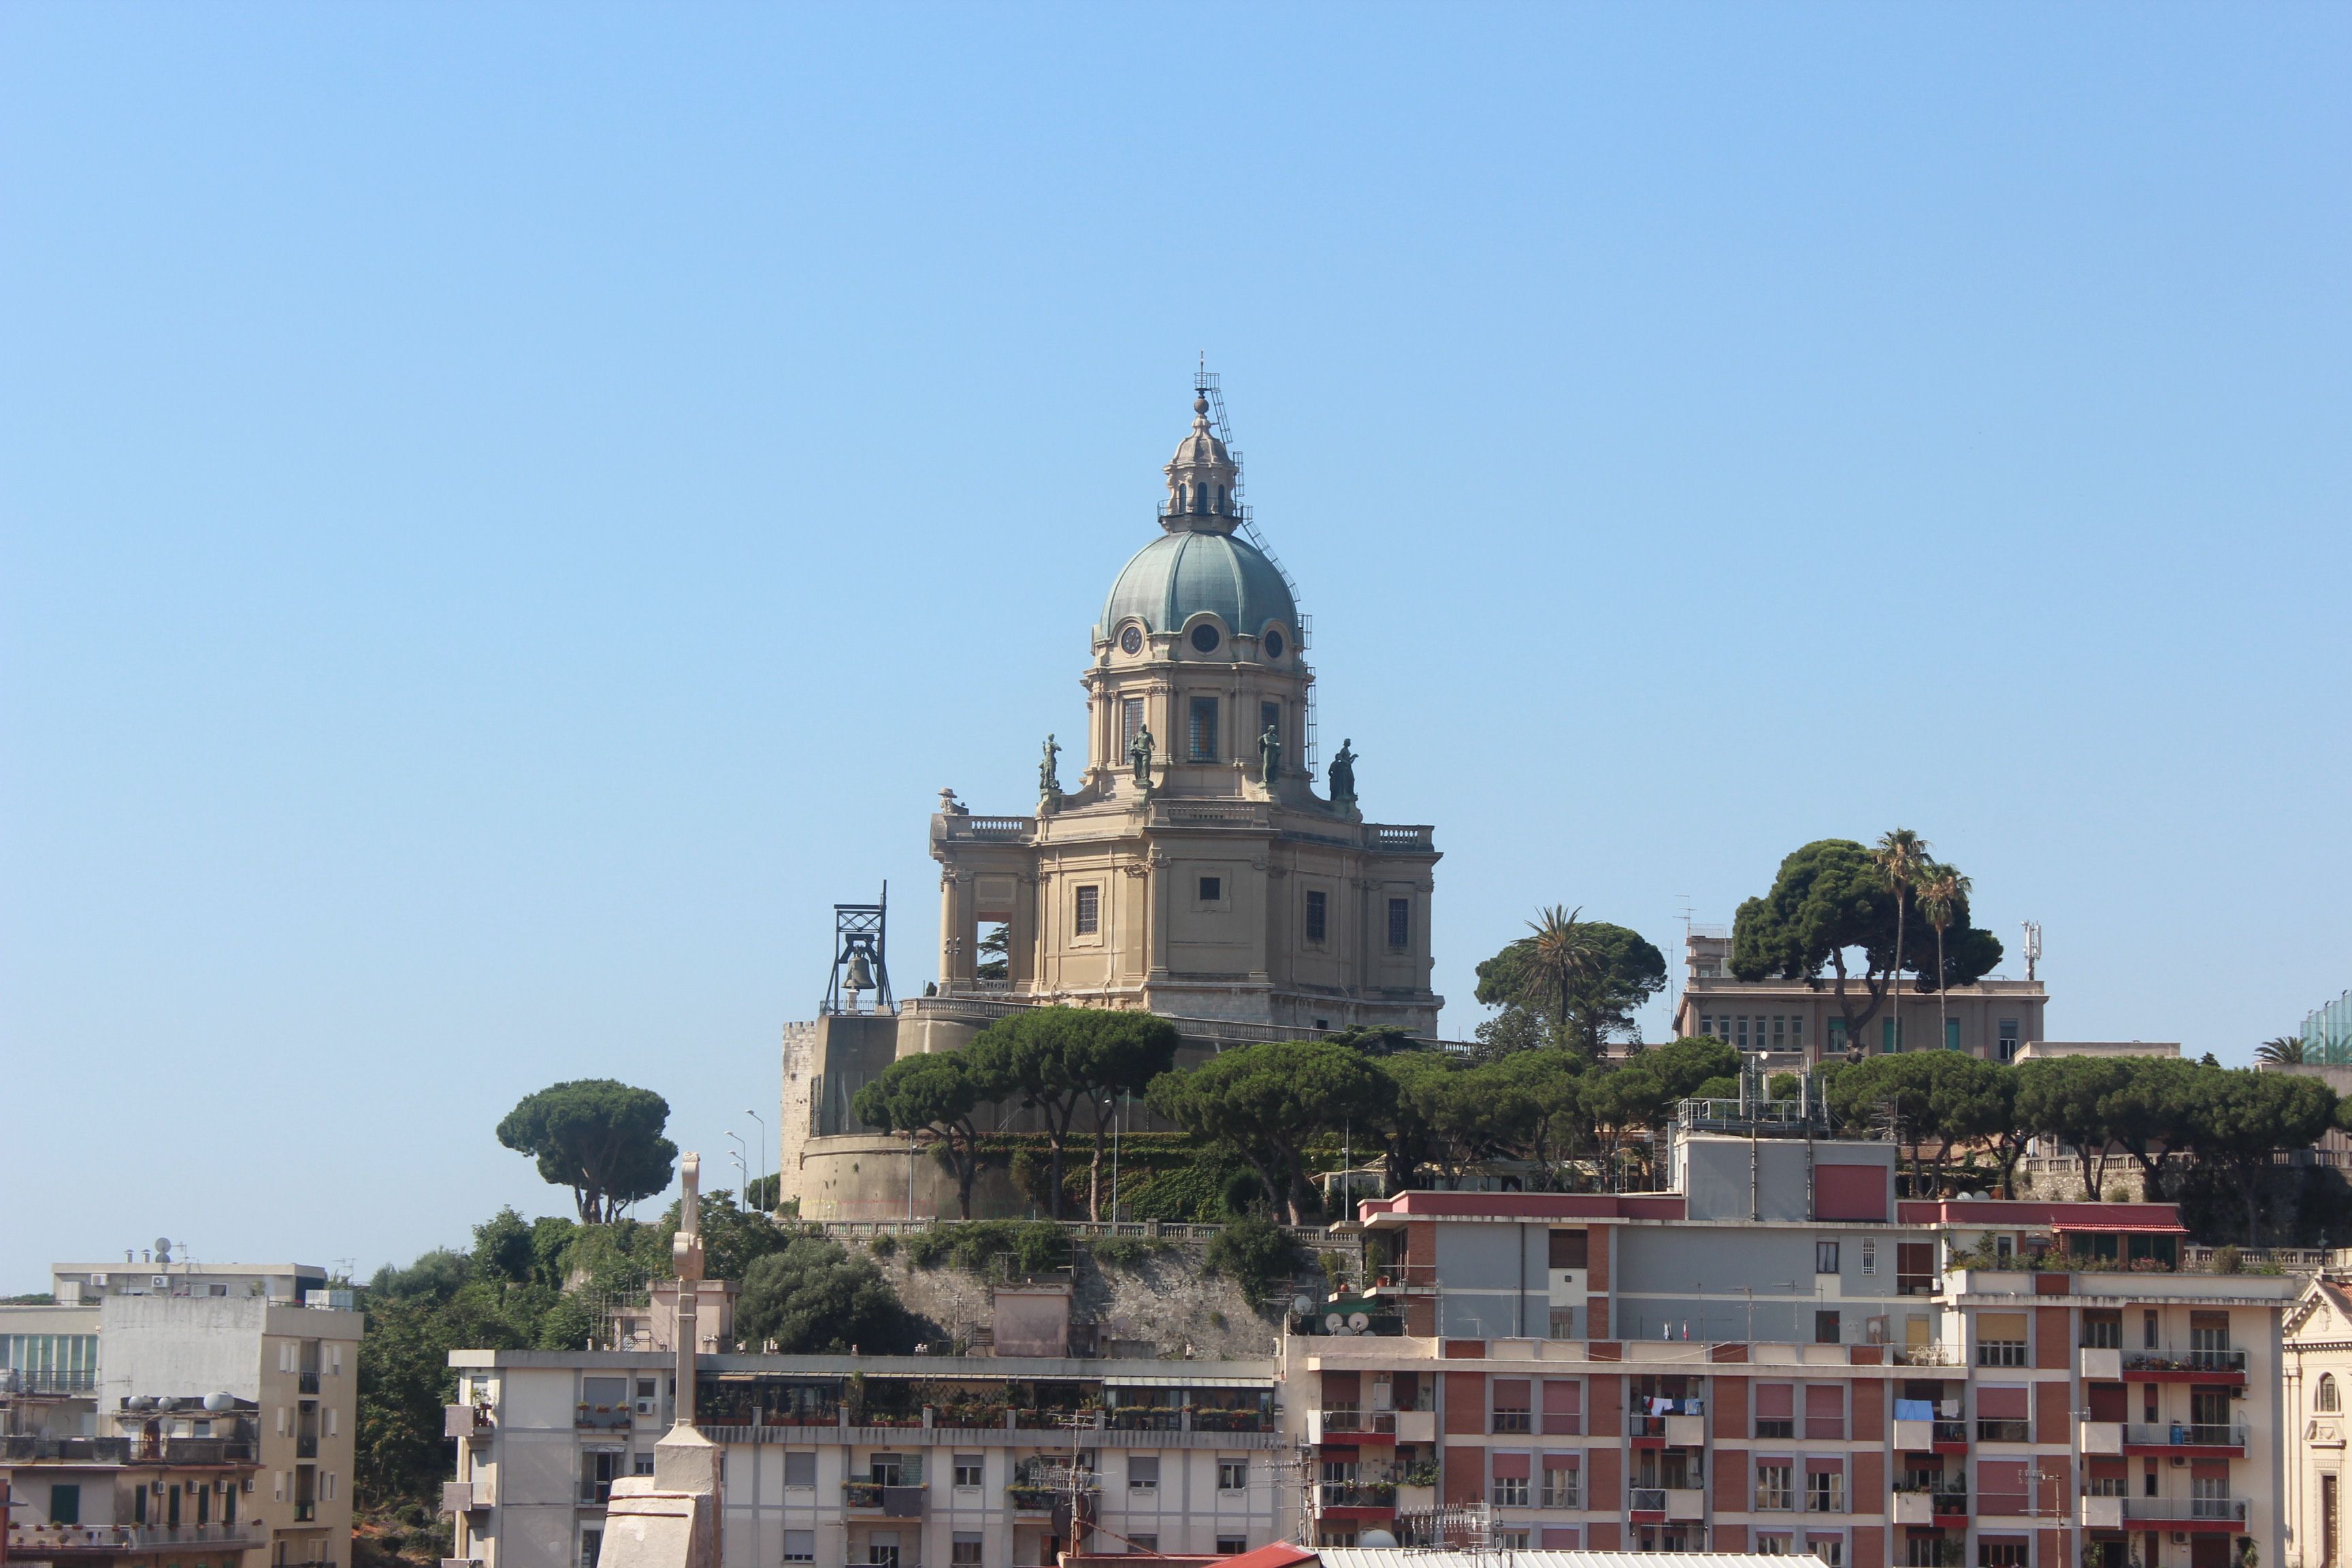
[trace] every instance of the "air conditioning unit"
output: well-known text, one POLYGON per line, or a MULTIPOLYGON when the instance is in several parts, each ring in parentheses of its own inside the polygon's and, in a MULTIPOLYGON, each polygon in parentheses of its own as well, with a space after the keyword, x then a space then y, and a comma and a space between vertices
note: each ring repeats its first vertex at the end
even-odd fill
POLYGON ((163 1289, 168 1288, 170 1282, 167 1276, 151 1276, 151 1289, 163 1289))
POLYGON ((2189 1532, 2179 1531, 2171 1531, 2171 1540, 2174 1544, 2186 1544, 2189 1540, 2189 1532))
POLYGON ((107 1287, 109 1280, 108 1275, 104 1273, 93 1273, 90 1277, 90 1284, 95 1288, 102 1289, 107 1287))
POLYGON ((2170 1463, 2173 1468, 2185 1468, 2188 1462, 2186 1456, 2175 1455, 2170 1458, 2170 1463))
POLYGON ((2233 1401, 2243 1400, 2247 1394, 2244 1386, 2233 1386, 2231 1391, 2231 1396, 2233 1401))

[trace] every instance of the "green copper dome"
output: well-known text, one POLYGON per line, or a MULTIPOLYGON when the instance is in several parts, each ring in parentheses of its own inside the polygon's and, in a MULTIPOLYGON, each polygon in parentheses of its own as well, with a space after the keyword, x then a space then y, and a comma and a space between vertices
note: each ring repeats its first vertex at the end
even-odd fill
MULTIPOLYGON (((1168 533, 1143 547, 1123 568, 1109 592, 1097 635, 1113 637, 1121 622, 1133 617, 1153 632, 1179 631, 1191 617, 1205 612, 1216 616, 1230 634, 1256 637, 1271 623, 1296 636, 1297 610, 1290 592, 1279 570, 1247 540, 1213 527, 1168 533)), ((1232 525, 1223 519, 1203 519, 1203 523, 1232 525)))

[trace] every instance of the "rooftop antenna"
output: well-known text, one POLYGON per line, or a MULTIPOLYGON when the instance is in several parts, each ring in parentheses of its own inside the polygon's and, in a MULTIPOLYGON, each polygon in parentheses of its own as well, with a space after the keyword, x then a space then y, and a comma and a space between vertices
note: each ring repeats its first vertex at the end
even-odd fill
POLYGON ((2030 983, 2035 980, 2038 963, 2042 955, 2042 927, 2039 921, 2021 921, 2023 932, 2023 948, 2027 967, 2026 979, 2030 983))
MULTIPOLYGON (((1242 452, 1234 446, 1218 374, 1206 371, 1203 350, 1195 376, 1196 397, 1205 397, 1211 405, 1213 433, 1223 445, 1235 470, 1231 493, 1241 530, 1253 546, 1274 566, 1289 592, 1296 608, 1301 598, 1297 584, 1255 524, 1253 509, 1244 500, 1245 469, 1242 452)), ((1319 759, 1315 690, 1311 683, 1307 689, 1304 736, 1304 770, 1310 779, 1319 759)), ((1300 609, 1298 625, 1293 628, 1299 654, 1304 654, 1311 647, 1312 617, 1300 609)))

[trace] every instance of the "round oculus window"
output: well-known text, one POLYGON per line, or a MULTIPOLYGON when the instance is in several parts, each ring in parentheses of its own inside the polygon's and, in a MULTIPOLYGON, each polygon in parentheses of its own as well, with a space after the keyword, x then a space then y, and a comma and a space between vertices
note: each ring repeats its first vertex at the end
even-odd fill
POLYGON ((1143 643, 1143 636, 1139 627, 1129 625, 1120 633, 1119 647, 1125 654, 1131 656, 1140 653, 1143 643))
POLYGON ((1210 653, 1216 650, 1221 641, 1221 634, 1213 625, 1204 623, 1194 627, 1191 634, 1190 640, 1194 648, 1202 653, 1210 653))
POLYGON ((1285 651, 1285 639, 1278 630, 1270 629, 1265 634, 1263 644, 1265 654, 1270 658, 1280 658, 1285 651))

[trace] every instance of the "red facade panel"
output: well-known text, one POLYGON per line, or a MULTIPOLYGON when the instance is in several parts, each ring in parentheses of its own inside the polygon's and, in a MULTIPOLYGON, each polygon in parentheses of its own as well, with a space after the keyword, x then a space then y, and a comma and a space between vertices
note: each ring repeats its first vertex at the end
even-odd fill
POLYGON ((2074 1353, 2074 1336, 2071 1331, 2071 1310, 2066 1307, 2044 1307, 2034 1309, 2034 1365, 2040 1369, 2065 1369, 2072 1365, 2074 1353))
POLYGON ((1594 1374, 1590 1379, 1589 1419, 1588 1431, 1594 1436, 1616 1437, 1622 1435, 1624 1409, 1623 1378, 1622 1374, 1594 1374))
POLYGON ((1749 1434, 1748 1411, 1750 1379, 1718 1375, 1713 1381, 1713 1435, 1717 1438, 1746 1438, 1749 1434))
POLYGON ((1486 1496, 1486 1451, 1481 1447, 1447 1447, 1444 1451, 1443 1479, 1443 1501, 1451 1504, 1473 1504, 1485 1502, 1486 1496))
POLYGON ((1890 1173, 1880 1165, 1818 1164, 1814 1172, 1815 1217, 1819 1220, 1884 1222, 1889 1217, 1890 1173))
POLYGON ((1486 1378, 1484 1373, 1448 1372, 1444 1374, 1443 1431, 1450 1435, 1483 1435, 1487 1426, 1486 1378))
POLYGON ((1860 1441, 1881 1441, 1886 1435, 1886 1403, 1890 1388, 1887 1383, 1879 1379, 1856 1379, 1852 1384, 1853 1419, 1853 1436, 1860 1441))
POLYGON ((1622 1507, 1622 1452, 1613 1447, 1593 1449, 1589 1452, 1586 1471, 1586 1508, 1594 1511, 1614 1511, 1622 1507))
POLYGON ((2070 1385, 2067 1382, 2051 1381, 2035 1384, 2035 1433, 2037 1441, 2043 1444, 2072 1444, 2074 1438, 2073 1414, 2070 1385))
POLYGON ((1856 1526, 1852 1532, 1848 1568, 1888 1568, 1885 1528, 1881 1525, 1856 1526))
POLYGON ((1719 1449, 1713 1457, 1713 1506, 1717 1512, 1745 1512, 1751 1507, 1746 1489, 1748 1476, 1748 1454, 1743 1449, 1719 1449))

